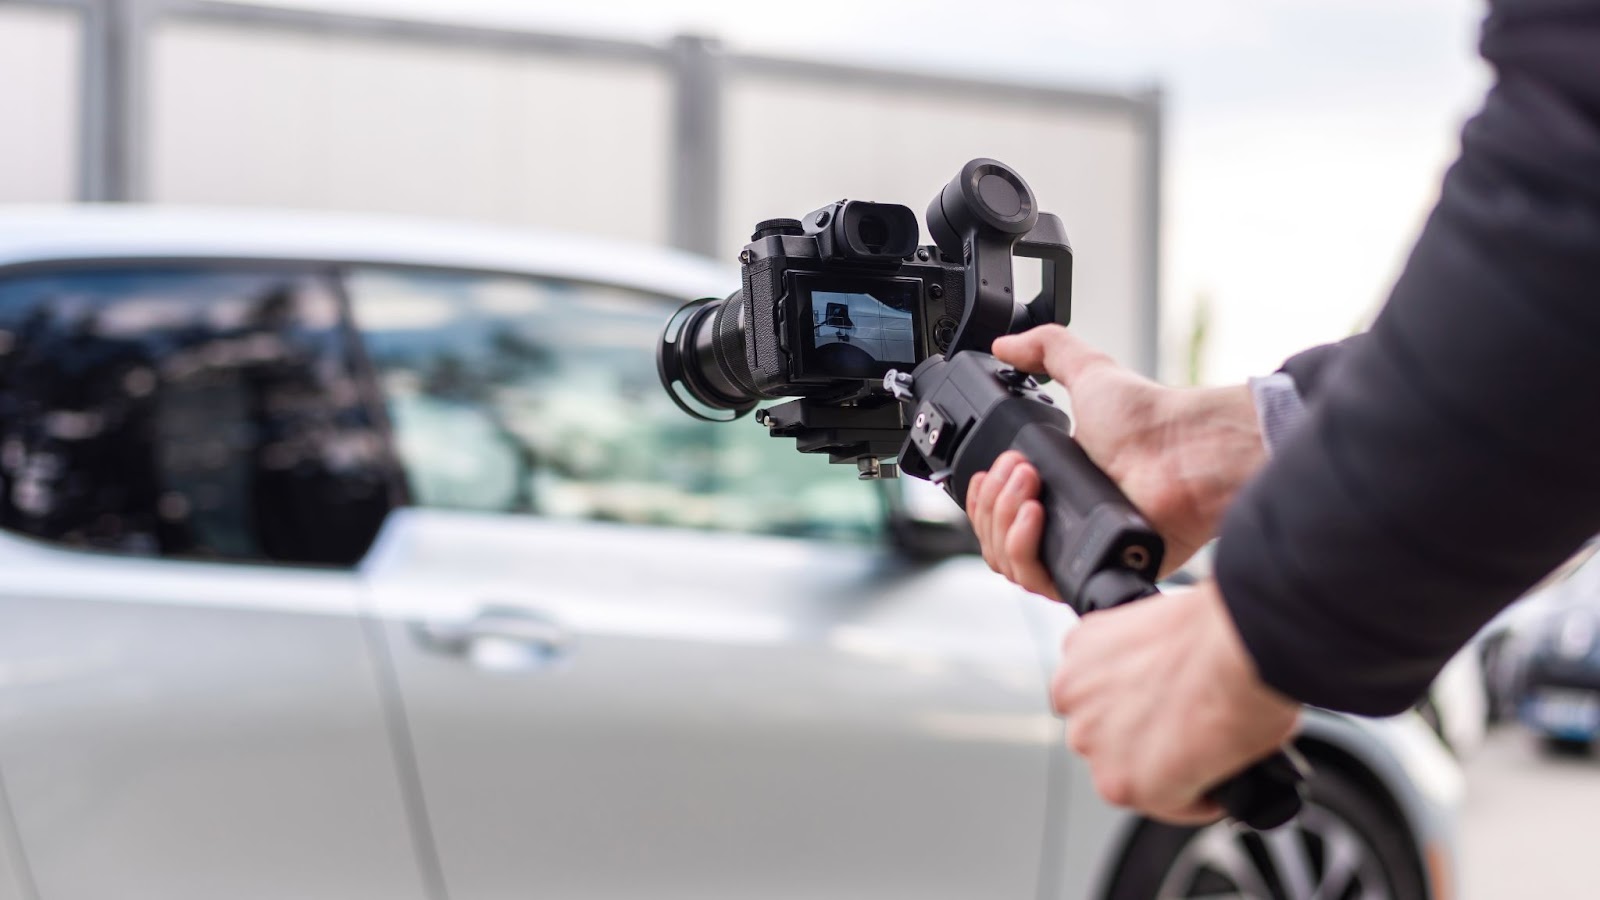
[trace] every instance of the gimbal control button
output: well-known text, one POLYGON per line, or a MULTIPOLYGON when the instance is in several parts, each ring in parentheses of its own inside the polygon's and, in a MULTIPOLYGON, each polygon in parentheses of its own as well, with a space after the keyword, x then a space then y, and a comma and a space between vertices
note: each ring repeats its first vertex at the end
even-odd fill
POLYGON ((1032 380, 1028 374, 1019 370, 1011 368, 1001 368, 996 371, 996 375, 1002 383, 1012 387, 1027 387, 1032 380))

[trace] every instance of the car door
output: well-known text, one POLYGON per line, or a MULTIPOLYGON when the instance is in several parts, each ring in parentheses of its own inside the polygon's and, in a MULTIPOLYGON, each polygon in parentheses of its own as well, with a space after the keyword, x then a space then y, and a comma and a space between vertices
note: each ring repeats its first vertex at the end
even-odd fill
POLYGON ((714 427, 687 419, 662 395, 651 354, 669 304, 630 291, 552 279, 368 269, 350 272, 347 285, 357 324, 380 379, 417 505, 391 519, 364 569, 397 676, 444 879, 453 900, 511 897, 1035 897, 1039 872, 1049 754, 1058 728, 1045 707, 1045 676, 1016 595, 971 560, 942 567, 911 567, 882 549, 879 495, 844 468, 801 455, 749 422, 714 427))
POLYGON ((0 764, 29 895, 41 898, 401 898, 425 896, 371 647, 360 613, 361 590, 353 569, 392 503, 393 471, 354 379, 336 285, 325 276, 289 267, 77 264, 0 271, 0 764))

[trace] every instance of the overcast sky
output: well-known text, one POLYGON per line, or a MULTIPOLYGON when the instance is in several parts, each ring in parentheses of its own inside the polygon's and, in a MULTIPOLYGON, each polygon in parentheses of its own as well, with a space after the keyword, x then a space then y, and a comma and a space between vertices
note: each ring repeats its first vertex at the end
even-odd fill
POLYGON ((1116 88, 1162 87, 1168 96, 1165 303, 1171 376, 1197 295, 1213 300, 1213 333, 1205 377, 1218 383, 1273 369, 1284 356, 1306 345, 1342 336, 1358 326, 1385 296, 1456 147, 1460 123, 1477 107, 1488 78, 1474 48, 1484 6, 1480 0, 928 0, 816 0, 784 3, 719 0, 281 0, 305 5, 654 39, 685 31, 716 36, 740 49, 1116 88))

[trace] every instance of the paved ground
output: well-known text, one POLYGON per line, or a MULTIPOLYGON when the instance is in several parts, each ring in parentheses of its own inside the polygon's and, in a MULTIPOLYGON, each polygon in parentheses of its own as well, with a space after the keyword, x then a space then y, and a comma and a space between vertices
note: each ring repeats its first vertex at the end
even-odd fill
POLYGON ((1463 882, 1460 900, 1534 900, 1538 898, 1600 898, 1600 755, 1587 758, 1555 757, 1545 753, 1531 735, 1513 726, 1498 729, 1466 763, 1467 791, 1463 821, 1461 870, 1463 882))

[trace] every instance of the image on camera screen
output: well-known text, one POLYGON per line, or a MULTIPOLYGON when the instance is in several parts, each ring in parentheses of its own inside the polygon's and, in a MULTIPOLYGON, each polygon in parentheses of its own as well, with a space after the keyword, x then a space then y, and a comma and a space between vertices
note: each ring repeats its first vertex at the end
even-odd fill
POLYGON ((887 301, 866 293, 815 290, 811 295, 813 338, 817 361, 829 372, 839 375, 879 376, 890 367, 910 367, 916 363, 913 315, 908 296, 889 297, 887 301))

